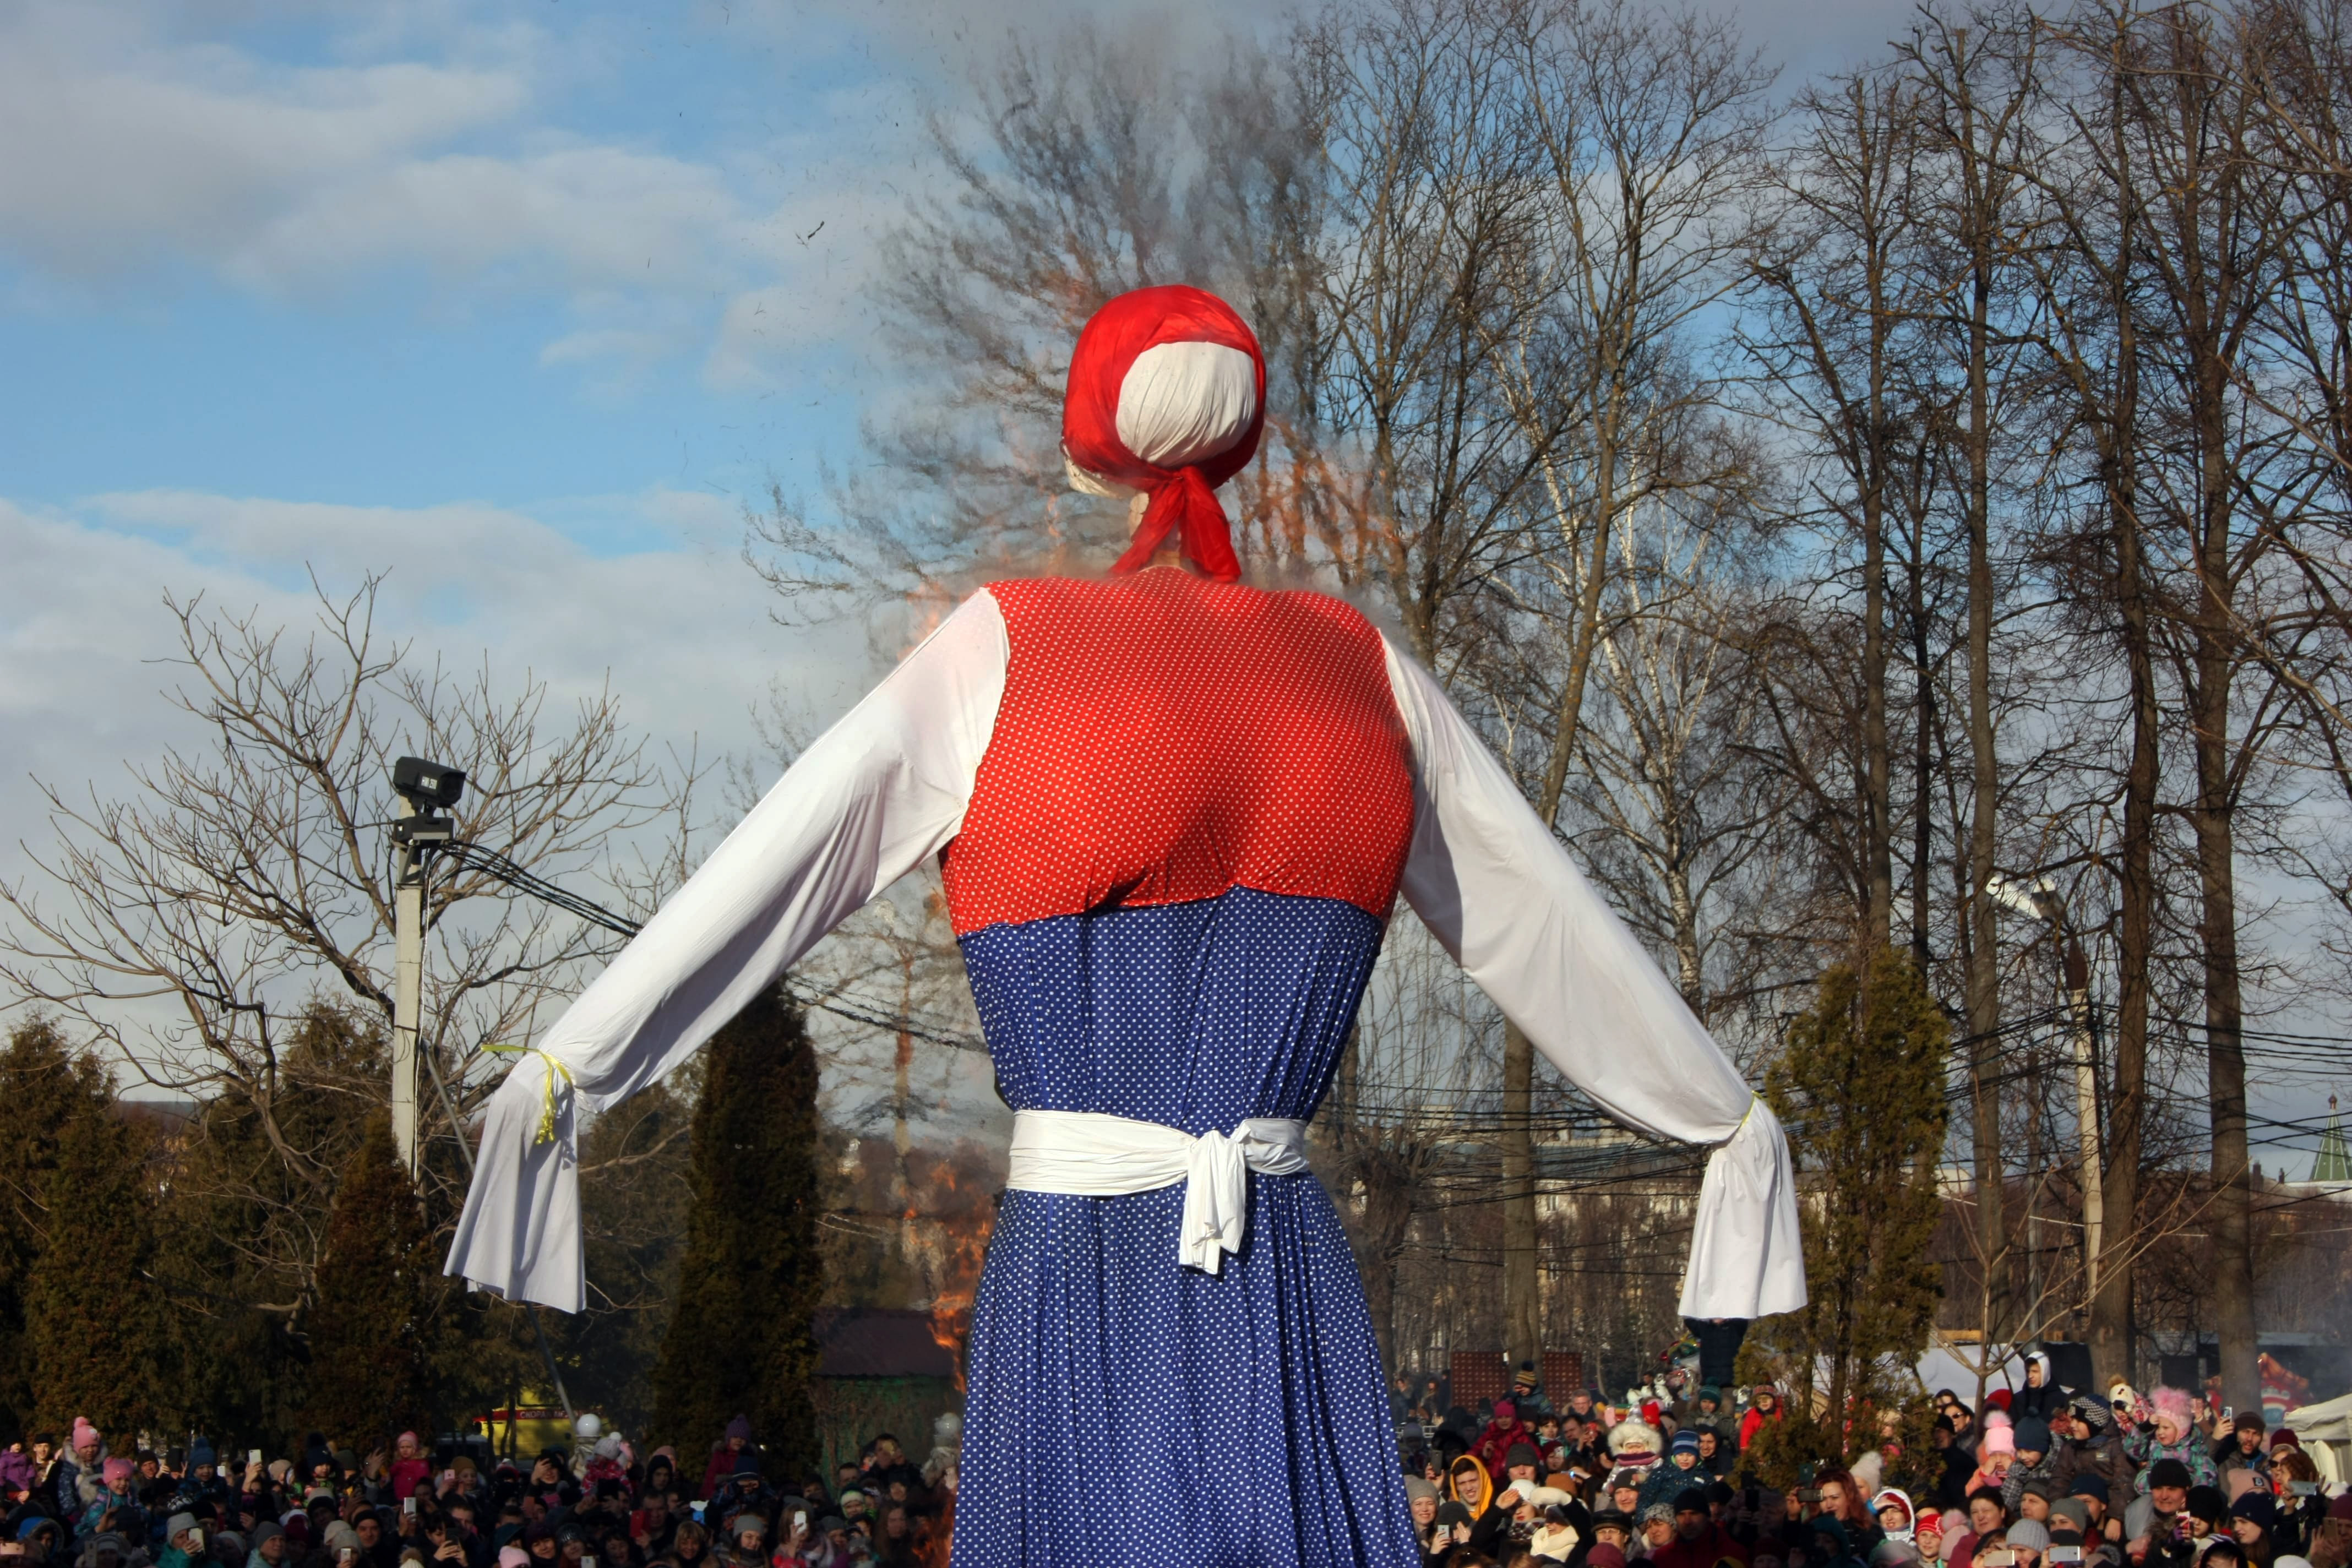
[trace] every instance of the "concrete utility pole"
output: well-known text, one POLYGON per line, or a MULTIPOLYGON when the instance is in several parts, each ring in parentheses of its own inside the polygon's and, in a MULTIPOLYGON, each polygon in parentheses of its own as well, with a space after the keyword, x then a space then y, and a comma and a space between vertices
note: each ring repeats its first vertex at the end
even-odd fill
MULTIPOLYGON (((415 835, 395 835, 397 868, 394 894, 395 966, 392 1037, 391 1120, 397 1155, 413 1184, 420 1178, 417 1052, 421 1016, 426 855, 415 835)), ((404 825, 413 826, 418 817, 429 815, 414 801, 404 800, 402 809, 404 825)))
POLYGON ((2085 1300, 2096 1294, 2104 1227, 2104 1189, 2087 962, 2078 941, 2069 928, 2063 899, 2045 879, 2036 878, 2029 885, 1996 876, 1989 886, 1996 898, 2013 910, 2047 922, 2062 952, 2063 979, 2075 1079, 2085 1245, 2085 1300))
POLYGON ((394 900, 395 951, 392 1051, 391 1115, 397 1155, 413 1184, 421 1178, 418 1103, 418 1056, 421 1025, 426 889, 432 851, 454 843, 455 819, 437 811, 454 807, 463 795, 467 774, 460 770, 415 757, 401 757, 394 766, 393 784, 403 804, 391 835, 396 858, 394 900))

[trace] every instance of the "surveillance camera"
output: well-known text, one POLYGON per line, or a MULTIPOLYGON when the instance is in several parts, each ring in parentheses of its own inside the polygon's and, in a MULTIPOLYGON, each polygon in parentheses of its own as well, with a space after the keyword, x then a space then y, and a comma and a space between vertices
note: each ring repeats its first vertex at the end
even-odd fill
POLYGON ((401 757, 395 764, 393 780, 394 790, 420 810, 454 807, 463 795, 467 776, 464 771, 412 756, 401 757))

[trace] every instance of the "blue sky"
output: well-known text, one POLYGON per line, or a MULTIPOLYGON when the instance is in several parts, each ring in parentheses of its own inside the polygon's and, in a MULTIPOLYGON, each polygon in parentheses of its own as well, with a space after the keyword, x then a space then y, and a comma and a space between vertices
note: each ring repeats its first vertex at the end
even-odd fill
MULTIPOLYGON (((327 8, 287 0, 12 0, 0 17, 0 543, 16 567, 0 579, 0 811, 22 822, 32 773, 72 785, 163 742, 156 671, 166 586, 294 617, 310 569, 339 587, 388 566, 396 626, 456 657, 526 663, 562 690, 611 680, 663 740, 724 752, 749 746, 751 707, 780 678, 821 713, 840 708, 872 672, 862 641, 780 632, 739 557, 744 502, 773 481, 812 492, 823 464, 856 461, 859 421, 893 390, 864 292, 879 238, 930 179, 921 127, 1012 27, 1051 29, 1075 19, 1152 29, 1180 63, 1223 25, 1279 26, 1268 7, 1225 0, 1174 10, 1126 0, 409 0, 327 8)), ((1801 68, 1870 47, 1907 13, 1892 0, 1751 0, 1740 12, 1759 42, 1801 68)))
MULTIPOLYGON (((16 838, 43 839, 30 777, 107 788, 178 733, 159 698, 166 588, 299 621, 311 571, 341 589, 387 567, 386 627, 467 667, 479 659, 546 679, 558 699, 611 685, 656 743, 756 755, 751 713, 776 682, 818 717, 842 709, 875 673, 863 636, 782 631, 740 555, 743 507, 772 480, 810 492, 824 462, 856 462, 859 421, 896 391, 865 292, 883 234, 931 180, 921 128, 1011 27, 1149 26, 1182 64, 1222 26, 1280 26, 1278 9, 1244 0, 1169 8, 1130 0, 409 0, 323 6, 282 0, 8 0, 0 11, 0 877, 24 869, 16 838)), ((1798 76, 1874 49, 1912 14, 1907 0, 1748 0, 1735 6, 1750 38, 1798 76)))

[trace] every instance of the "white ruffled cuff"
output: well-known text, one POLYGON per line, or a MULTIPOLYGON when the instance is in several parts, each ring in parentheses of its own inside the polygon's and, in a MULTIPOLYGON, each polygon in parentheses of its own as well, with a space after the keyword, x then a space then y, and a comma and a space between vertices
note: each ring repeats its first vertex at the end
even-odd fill
POLYGON ((1705 1320, 1757 1318, 1801 1308, 1808 1299, 1792 1160, 1782 1126, 1759 1095, 1733 1135, 1710 1154, 1702 1185, 1680 1308, 1682 1316, 1705 1320))
POLYGON ((575 1135, 574 1094, 558 1086, 553 1141, 538 1141, 546 1106, 548 1063, 534 1054, 519 1060, 486 1107, 477 1166, 444 1271, 478 1288, 577 1313, 584 1304, 584 1276, 575 1135))

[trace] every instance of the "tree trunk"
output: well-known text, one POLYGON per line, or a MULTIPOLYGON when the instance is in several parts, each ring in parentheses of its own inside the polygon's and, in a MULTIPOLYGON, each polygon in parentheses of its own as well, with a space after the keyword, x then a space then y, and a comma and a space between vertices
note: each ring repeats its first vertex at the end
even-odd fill
MULTIPOLYGON (((2211 1147, 2212 1283, 2224 1398, 2241 1409, 2260 1409, 2261 1387, 2253 1313, 2242 986, 2234 886, 2234 793, 2231 763, 2231 700, 2240 633, 2235 624, 2231 531, 2233 510, 2231 369, 2225 358, 2222 309, 2239 297, 2228 253, 2208 260, 2196 247, 2205 230, 2204 205, 2192 192, 2181 229, 2184 252, 2181 301, 2194 363, 2190 412, 2198 447, 2200 490, 2195 538, 2198 599, 2191 632, 2195 690, 2190 695, 2197 795, 2193 818, 2199 871, 2211 1147)), ((2223 226, 2228 226, 2228 203, 2219 201, 2223 226)))
MULTIPOLYGON (((1864 776, 1865 897, 1863 923, 1866 946, 1873 948, 1892 941, 1891 760, 1887 714, 1887 656, 1885 581, 1886 357, 1894 317, 1885 299, 1885 264, 1874 232, 1868 279, 1871 300, 1867 426, 1864 440, 1864 479, 1861 495, 1864 533, 1864 617, 1863 658, 1864 776)), ((1857 121, 1867 124, 1859 84, 1854 88, 1857 121)))
POLYGON ((2259 1409, 2261 1397, 2251 1251, 2251 1202, 2242 997, 2234 893, 2233 841, 2227 770, 2228 651, 2222 647, 2200 648, 2197 747, 2199 805, 2195 816, 2200 891, 2213 1198, 2210 1218, 2212 1281, 2224 1399, 2241 1409, 2259 1409))
MULTIPOLYGON (((1969 734, 1974 779, 1968 863, 1969 944, 1967 982, 1979 1236, 1990 1315, 2007 1311, 2008 1265, 1999 1123, 2000 1008, 1997 907, 1988 889, 1995 871, 1998 780, 1990 679, 1993 583, 1990 547, 1990 461, 1989 316, 1991 261, 1982 228, 1989 216, 1980 214, 1969 350, 1968 501, 1969 646, 1969 734)), ((1982 1326, 1989 1337, 1997 1330, 1990 1321, 1982 1326)))
POLYGON ((2158 710, 2145 554, 2137 487, 2138 349, 2130 280, 2137 210, 2121 98, 2123 34, 2118 28, 2112 61, 2116 184, 2121 204, 2116 259, 2108 273, 2116 334, 2116 380, 2105 457, 2116 577, 2113 588, 2128 675, 2130 749, 2126 768, 2119 865, 2119 967, 2115 1061, 2107 1107, 2102 1186, 2104 1230, 2089 1328, 2094 1365, 2105 1378, 2137 1383, 2134 1300, 2139 1182, 2146 1101, 2146 1066, 2156 927, 2155 828, 2160 775, 2158 710))
MULTIPOLYGON (((1533 1044, 1517 1026, 1507 1022, 1504 1068, 1504 1128, 1500 1146, 1503 1184, 1504 1315, 1507 1352, 1515 1359, 1534 1358, 1540 1368, 1542 1312, 1537 1251, 1536 1182, 1532 1129, 1533 1044)), ((1587 578, 1580 586, 1579 617, 1556 716, 1552 745, 1535 809, 1548 828, 1555 824, 1580 729, 1581 707, 1597 640, 1613 514, 1618 395, 1612 360, 1602 379, 1611 389, 1603 416, 1596 421, 1594 530, 1587 578)))
POLYGON ((1915 687, 1912 824, 1910 939, 1914 958, 1922 974, 1933 973, 1928 893, 1933 874, 1933 778, 1934 737, 1939 721, 1929 646, 1929 627, 1925 595, 1925 525, 1915 518, 1910 542, 1911 558, 1908 569, 1908 612, 1915 687))
POLYGON ((1504 1065, 1503 1126, 1500 1148, 1505 1199, 1503 1224, 1504 1350, 1510 1362, 1533 1359, 1541 1367, 1541 1296, 1538 1274, 1532 1111, 1533 1046, 1517 1026, 1507 1024, 1504 1065))

